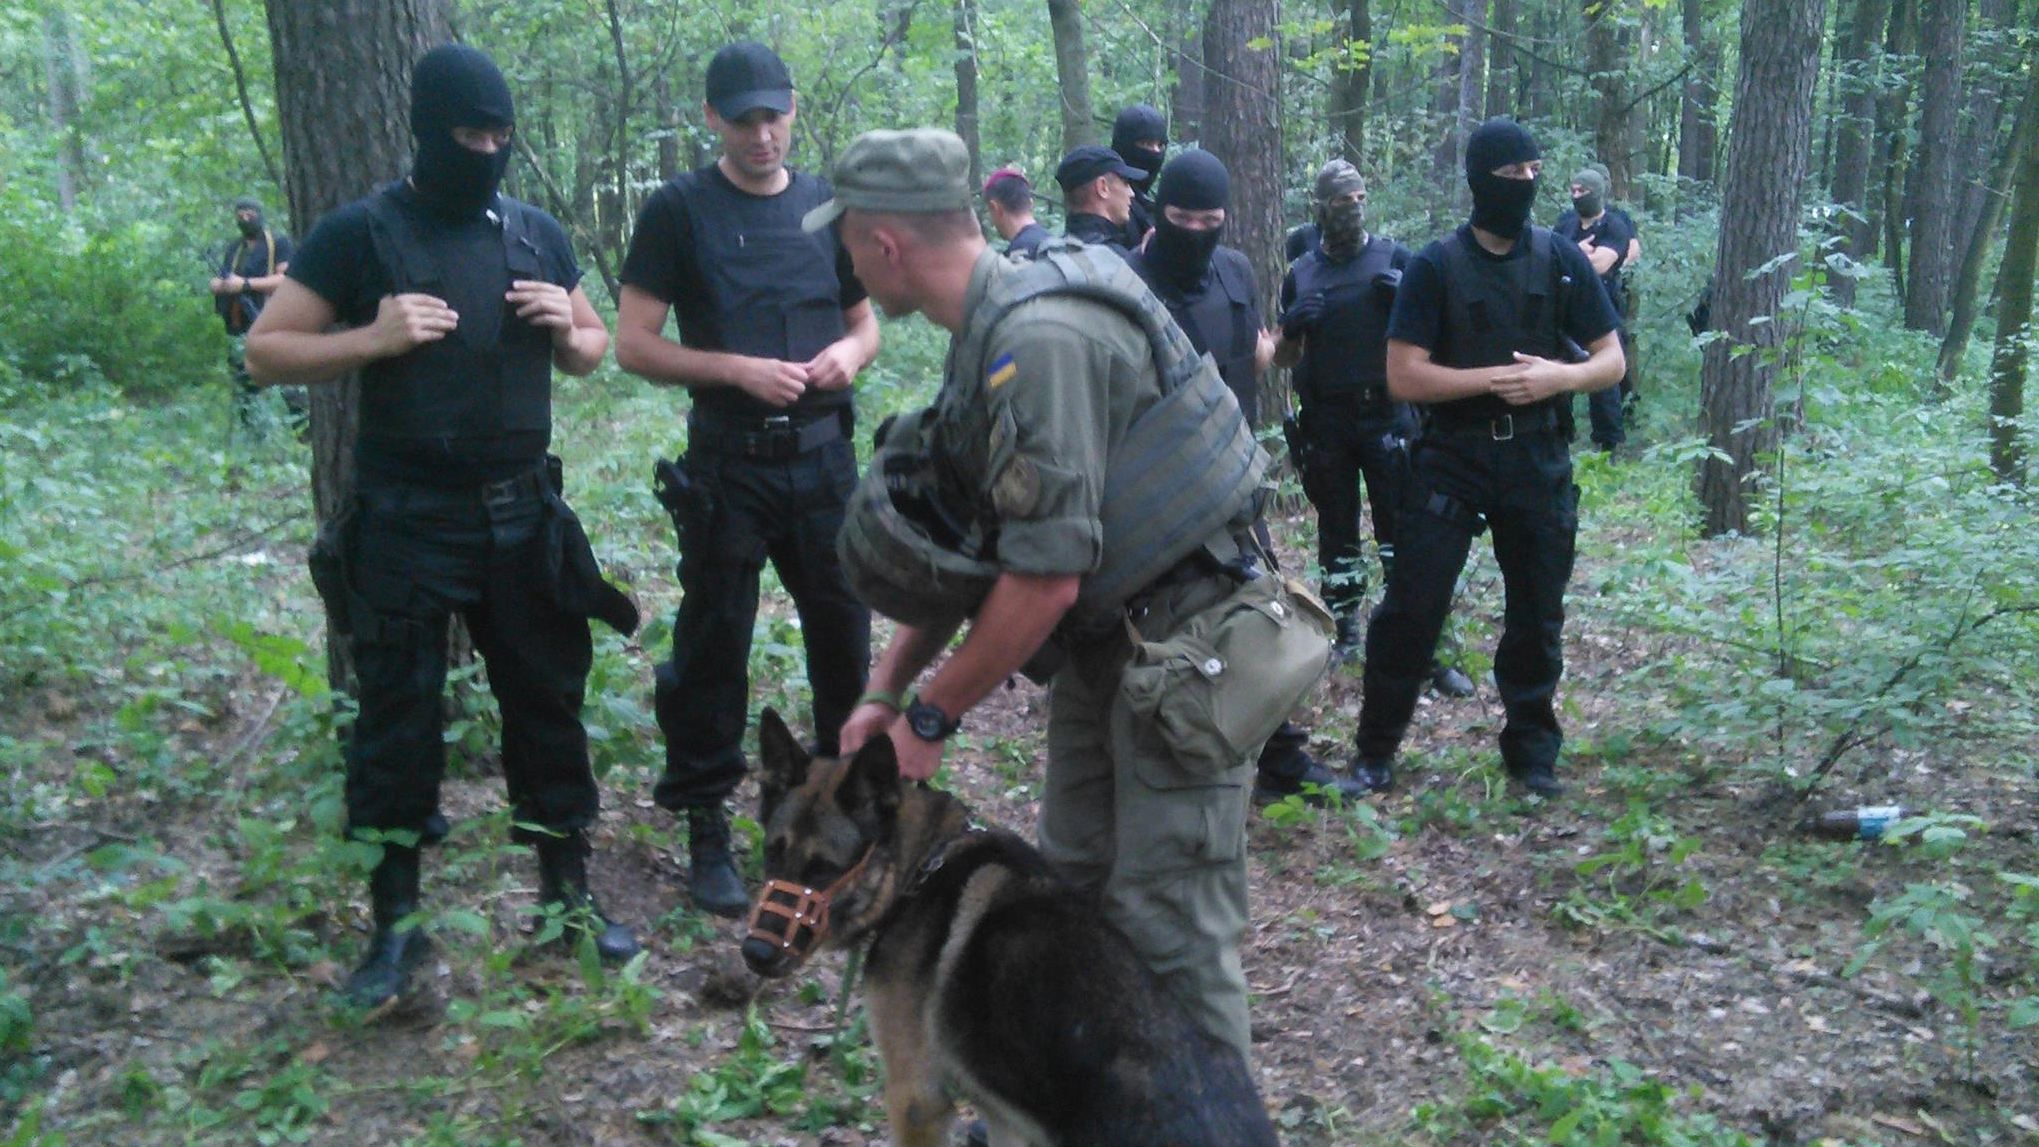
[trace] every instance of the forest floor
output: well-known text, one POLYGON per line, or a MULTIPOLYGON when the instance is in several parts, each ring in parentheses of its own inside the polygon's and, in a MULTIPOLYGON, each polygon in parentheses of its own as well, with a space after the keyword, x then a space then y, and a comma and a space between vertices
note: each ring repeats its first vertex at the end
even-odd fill
MULTIPOLYGON (((1806 809, 1758 772, 1636 736, 1653 698, 1624 680, 1679 639, 1624 628, 1596 607, 1594 585, 1619 537, 1600 534, 1582 557, 1567 636, 1565 797, 1547 802, 1510 795, 1496 767, 1500 709, 1488 681, 1467 701, 1424 698, 1397 791, 1353 809, 1320 812, 1290 801, 1256 809, 1250 824, 1251 930, 1244 943, 1260 1087, 1289 1144, 1484 1143, 2039 1143, 2039 1038, 2000 1019, 2033 973, 2013 952, 1996 874, 2038 872, 2039 789, 2030 741, 1988 754, 1879 745, 1848 758, 1816 796, 1815 807, 1886 802, 1984 818, 1952 866, 1915 848, 1810 839, 1795 827, 1806 809), (1891 929, 1862 968, 1871 909, 1944 877, 1941 931, 1891 929)), ((2 846, 28 880, 4 893, 4 963, 33 1017, 33 1037, 0 1059, 22 1090, 15 1143, 201 1142, 885 1145, 874 1058, 856 1008, 839 1008, 843 957, 829 953, 786 982, 757 982, 737 958, 740 925, 686 908, 680 834, 648 798, 657 742, 646 729, 613 730, 594 880, 607 909, 641 928, 648 954, 628 972, 598 972, 556 947, 535 947, 526 913, 535 877, 527 853, 501 845, 501 786, 484 765, 457 768, 444 793, 457 833, 426 870, 438 948, 416 1000, 364 1026, 326 1006, 366 934, 360 885, 313 828, 315 791, 261 795, 266 778, 331 755, 274 668, 256 657, 217 665, 207 704, 163 719, 164 759, 218 765, 194 790, 127 783, 121 763, 87 795, 45 801, 2 846)), ((1045 695, 1022 681, 972 713, 944 777, 987 821, 1030 831, 1040 776, 1045 695)), ((46 683, 0 700, 0 742, 42 748, 12 762, 14 791, 70 785, 110 755, 95 701, 75 684, 46 683)), ((305 599, 299 539, 238 548, 249 600, 305 599)), ((609 640, 592 694, 632 698, 621 710, 591 704, 591 722, 643 711, 655 651, 609 640)), ((1308 719, 1320 757, 1342 764, 1359 705, 1356 666, 1318 690, 1308 719)), ((1489 558, 1463 594, 1469 651, 1490 648, 1501 596, 1489 558)), ((659 541, 632 575, 654 639, 675 599, 659 541)), ((806 713, 768 655, 759 688, 799 726, 806 713)), ((1307 524, 1291 518, 1278 531, 1290 549, 1307 524)), ((760 623, 763 639, 786 633, 779 616, 760 623)))

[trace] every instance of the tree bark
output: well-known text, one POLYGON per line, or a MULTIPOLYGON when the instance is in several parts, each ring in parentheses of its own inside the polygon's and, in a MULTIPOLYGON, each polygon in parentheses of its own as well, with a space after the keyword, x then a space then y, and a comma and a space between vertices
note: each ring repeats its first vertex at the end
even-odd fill
MULTIPOLYGON (((450 39, 449 19, 439 0, 267 0, 267 16, 273 51, 277 104, 292 230, 301 236, 322 216, 402 174, 413 151, 408 125, 410 73, 415 62, 430 47, 450 39)), ((323 524, 349 502, 353 489, 353 445, 358 429, 358 378, 350 377, 311 388, 312 490, 315 513, 323 524)), ((346 643, 328 638, 328 674, 335 687, 344 689, 352 673, 346 643)))
POLYGON ((1882 220, 1882 258, 1891 271, 1898 297, 1904 297, 1904 238, 1906 217, 1902 192, 1909 149, 1907 129, 1913 69, 1904 58, 1913 48, 1918 0, 1894 0, 1884 45, 1884 73, 1878 107, 1878 138, 1882 140, 1881 181, 1871 185, 1880 188, 1878 210, 1882 220))
MULTIPOLYGON (((1284 234, 1282 210, 1283 171, 1276 52, 1264 45, 1276 41, 1276 5, 1274 0, 1212 0, 1205 23, 1203 53, 1207 71, 1203 145, 1229 169, 1231 194, 1226 223, 1227 240, 1245 254, 1255 272, 1263 315, 1271 314, 1283 270, 1284 234)), ((1262 412, 1287 411, 1288 383, 1280 372, 1273 372, 1259 390, 1262 412)))
POLYGON ((1180 13, 1185 23, 1174 54, 1176 66, 1173 99, 1173 126, 1177 141, 1186 144, 1198 141, 1201 137, 1207 82, 1203 62, 1202 27, 1194 8, 1184 8, 1180 13))
POLYGON ((957 0, 954 15, 956 99, 955 130, 967 146, 970 164, 970 183, 972 187, 978 186, 982 177, 982 164, 979 122, 978 67, 975 39, 975 0, 957 0))
POLYGON ((1060 96, 1064 152, 1097 141, 1098 133, 1093 113, 1089 88, 1087 56, 1079 0, 1047 0, 1054 42, 1060 96))
POLYGON ((1598 96, 1594 125, 1595 152, 1598 160, 1608 168, 1611 198, 1623 200, 1634 199, 1633 161, 1634 135, 1632 123, 1635 112, 1630 98, 1628 77, 1632 62, 1624 48, 1626 39, 1615 9, 1615 0, 1585 0, 1584 11, 1590 84, 1598 96))
MULTIPOLYGON (((1965 357, 1978 316, 1980 276, 2012 192, 2012 184, 2039 129, 2039 109, 2029 100, 2020 103, 2010 136, 2005 141, 1983 185, 1984 202, 1972 230, 1952 288, 1948 329, 1938 356, 1932 398, 1941 399, 1947 395, 1965 357)), ((2039 72, 2039 57, 2033 57, 2030 66, 2039 72)))
POLYGON ((1741 54, 1723 195, 1712 309, 1714 327, 1727 333, 1704 348, 1701 385, 1702 427, 1716 453, 1700 461, 1698 484, 1707 536, 1748 530, 1750 481, 1761 455, 1775 448, 1777 434, 1771 381, 1786 332, 1778 307, 1795 267, 1802 184, 1808 171, 1813 96, 1825 18, 1825 0, 1745 0, 1741 20, 1741 54))
POLYGON ((1953 252, 1952 226, 1958 200, 1953 160, 1958 140, 1962 93, 1961 55, 1968 0, 1921 0, 1920 50, 1925 62, 1919 133, 1919 151, 1912 194, 1908 197, 1911 225, 1911 251, 1904 312, 1905 326, 1938 336, 1944 334, 1953 252))
MULTIPOLYGON (((2023 486, 2026 479, 2026 450, 2018 431, 2024 412, 2024 392, 2028 368, 2035 275, 2039 275, 2039 148, 2028 140, 2018 170, 2005 251, 1997 282, 1997 324, 1991 372, 1989 401, 1992 472, 2001 480, 2023 486)), ((2039 123, 2039 65, 2029 69, 2029 84, 2019 119, 2027 125, 2039 123)))
POLYGON ((1693 63, 1681 93, 1678 162, 1680 215, 1689 214, 1698 206, 1698 187, 1713 182, 1717 144, 1716 116, 1719 62, 1719 43, 1707 35, 1702 0, 1681 0, 1681 25, 1686 48, 1693 63))
POLYGON ((1365 139, 1370 101, 1369 89, 1373 72, 1373 32, 1369 0, 1345 0, 1346 23, 1338 41, 1339 59, 1334 69, 1330 117, 1341 136, 1343 156, 1356 166, 1364 168, 1365 139))
MULTIPOLYGON (((1834 175, 1831 190, 1833 202, 1844 210, 1834 223, 1836 253, 1860 261, 1874 248, 1874 218, 1867 199, 1871 151, 1875 140, 1875 105, 1880 62, 1876 53, 1878 35, 1887 22, 1890 0, 1856 0, 1837 44, 1839 103, 1835 110, 1834 175)), ((1850 274, 1830 275, 1827 286, 1835 301, 1846 308, 1853 305, 1858 280, 1850 274)))
MULTIPOLYGON (((1988 182, 1994 159, 2002 154, 1999 138, 2007 103, 2016 100, 2010 89, 2019 74, 2020 55, 2011 34, 2017 13, 2015 0, 1980 0, 1967 39, 1969 75, 1966 79, 1960 142, 1956 145, 1953 185, 1957 205, 1951 229, 1953 251, 1957 254, 1972 247, 1972 235, 1995 188, 2000 192, 2007 184, 1988 182)), ((1953 262, 1956 289, 1961 264, 1953 262)))
POLYGON ((1518 78, 1518 48, 1516 40, 1518 0, 1491 0, 1489 20, 1488 85, 1485 105, 1488 115, 1515 114, 1519 101, 1518 78))
POLYGON ((52 133, 58 144, 56 172, 59 207, 67 214, 75 209, 79 191, 88 179, 88 148, 78 119, 85 85, 82 69, 83 54, 79 48, 75 25, 62 5, 52 3, 44 12, 44 62, 52 133))

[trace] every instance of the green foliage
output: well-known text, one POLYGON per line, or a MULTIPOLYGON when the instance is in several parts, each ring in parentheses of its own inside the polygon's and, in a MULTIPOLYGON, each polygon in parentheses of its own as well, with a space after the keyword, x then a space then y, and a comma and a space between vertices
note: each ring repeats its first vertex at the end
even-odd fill
POLYGON ((1461 1034, 1455 1042, 1471 1083, 1470 1092, 1455 1109, 1433 1104, 1420 1105, 1413 1114, 1412 1131, 1428 1142, 1462 1142, 1464 1135, 1483 1143, 1588 1147, 1742 1147, 1755 1142, 1709 1117, 1679 1113, 1676 1102, 1697 1092, 1683 1093, 1619 1058, 1602 1070, 1583 1075, 1559 1066, 1534 1064, 1475 1035, 1461 1034))
POLYGON ((1652 934, 1669 935, 1666 921, 1704 905, 1708 895, 1705 884, 1685 867, 1700 845, 1699 839, 1681 835, 1673 821, 1639 801, 1632 801, 1627 811, 1604 830, 1608 847, 1574 863, 1573 870, 1582 880, 1551 911, 1561 922, 1581 927, 1631 926, 1652 934))

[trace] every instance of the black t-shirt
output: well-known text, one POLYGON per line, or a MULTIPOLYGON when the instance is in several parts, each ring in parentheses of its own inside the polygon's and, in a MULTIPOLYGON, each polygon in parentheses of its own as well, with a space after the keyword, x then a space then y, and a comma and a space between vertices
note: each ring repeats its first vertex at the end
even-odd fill
POLYGON ((1011 255, 1023 255, 1030 258, 1037 255, 1042 245, 1053 237, 1039 222, 1029 222, 1016 232, 1006 247, 1006 254, 1011 255))
MULTIPOLYGON (((549 432, 517 432, 486 436, 413 439, 378 437, 366 426, 357 443, 357 477, 364 485, 401 482, 443 486, 477 484, 513 476, 533 466, 549 447, 549 432)), ((376 257, 365 198, 339 208, 319 220, 291 262, 287 275, 329 303, 342 323, 359 327, 374 321, 382 298, 395 292, 395 281, 376 257)), ((440 262, 440 272, 448 278, 445 302, 458 314, 472 341, 487 346, 504 321, 518 321, 493 288, 503 280, 504 242, 500 225, 492 215, 452 224, 425 209, 408 186, 399 185, 394 197, 415 230, 442 240, 459 253, 440 262), (464 277, 457 272, 464 267, 478 272, 464 277)), ((545 279, 572 292, 583 276, 563 227, 542 210, 522 204, 528 237, 536 249, 545 279)))
POLYGON ((1582 240, 1590 239, 1596 248, 1611 249, 1616 253, 1616 261, 1602 278, 1610 294, 1618 303, 1621 292, 1621 275, 1625 267, 1630 242, 1638 237, 1633 223, 1623 211, 1608 207, 1591 226, 1583 225, 1576 210, 1567 210, 1559 216, 1552 229, 1559 237, 1576 244, 1582 240))
MULTIPOLYGON (((643 202, 624 262, 621 281, 672 307, 679 321, 679 340, 698 350, 728 350, 716 288, 697 260, 693 242, 693 217, 678 186, 667 182, 643 202)), ((689 173, 696 181, 710 181, 726 201, 735 203, 737 217, 715 223, 737 234, 802 234, 798 224, 806 213, 834 196, 825 180, 788 168, 787 186, 776 196, 751 196, 712 163, 689 173)), ((841 310, 848 310, 868 297, 834 228, 806 237, 833 260, 841 310)))
POLYGON ((1125 244, 1125 228, 1113 223, 1106 217, 1092 213, 1076 212, 1068 215, 1065 222, 1065 236, 1079 241, 1087 245, 1107 247, 1123 257, 1129 249, 1125 244))
MULTIPOLYGON (((1407 264, 1389 321, 1388 338, 1435 352, 1440 348, 1447 320, 1442 239, 1429 244, 1407 264)), ((1560 329, 1584 349, 1617 328, 1620 320, 1584 253, 1573 244, 1561 241, 1554 244, 1560 274, 1571 277, 1561 304, 1564 320, 1560 329)), ((1507 254, 1496 256, 1479 246, 1467 224, 1460 226, 1453 241, 1465 241, 1476 258, 1502 262, 1527 256, 1527 244, 1518 241, 1507 254)))

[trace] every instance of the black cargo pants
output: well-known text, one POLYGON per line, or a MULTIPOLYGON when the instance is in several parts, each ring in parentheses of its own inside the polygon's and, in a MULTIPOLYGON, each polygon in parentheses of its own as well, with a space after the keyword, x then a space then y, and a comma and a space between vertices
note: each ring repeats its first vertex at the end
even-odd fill
POLYGON ((1495 681, 1507 718, 1499 743, 1504 764, 1512 773, 1555 763, 1563 739, 1554 708, 1555 689, 1562 672, 1563 599, 1574 561, 1578 498, 1566 442, 1557 434, 1551 409, 1536 414, 1467 425, 1435 425, 1421 438, 1413 458, 1413 475, 1398 524, 1395 563, 1367 634, 1362 708, 1356 746, 1360 757, 1371 762, 1393 759, 1411 718, 1474 535, 1489 529, 1504 583, 1504 624, 1494 663, 1495 681))
POLYGON ((1397 441, 1411 438, 1416 428, 1413 414, 1406 405, 1383 401, 1368 403, 1355 401, 1311 402, 1300 416, 1306 445, 1301 472, 1305 493, 1318 512, 1319 565, 1323 572, 1322 596, 1336 616, 1351 616, 1364 597, 1366 582, 1360 536, 1361 479, 1372 514, 1374 537, 1384 556, 1394 554, 1397 542, 1396 519, 1406 477, 1406 454, 1397 441))
POLYGON ((855 453, 844 412, 821 417, 842 419, 845 433, 807 449, 798 449, 799 426, 789 429, 790 439, 766 430, 733 430, 725 424, 694 423, 683 467, 691 487, 676 513, 681 537, 678 573, 683 595, 675 622, 672 657, 656 671, 655 709, 666 744, 666 770, 654 790, 655 803, 670 810, 717 806, 742 780, 747 769, 741 748, 750 702, 749 664, 763 565, 768 558, 793 601, 805 644, 816 744, 822 755, 836 756, 838 732, 867 685, 870 657, 870 614, 850 589, 835 550, 846 502, 857 481, 855 453))
MULTIPOLYGON (((416 830, 427 841, 445 835, 438 794, 445 764, 442 697, 447 672, 447 621, 457 611, 468 626, 501 712, 503 770, 514 820, 558 833, 584 828, 595 822, 600 804, 580 714, 592 653, 588 620, 559 610, 550 596, 543 552, 546 505, 542 470, 492 487, 457 490, 404 486, 361 490, 349 546, 355 657, 361 709, 347 751, 346 797, 350 829, 416 830)), ((517 830, 512 836, 527 841, 538 834, 517 830)))

